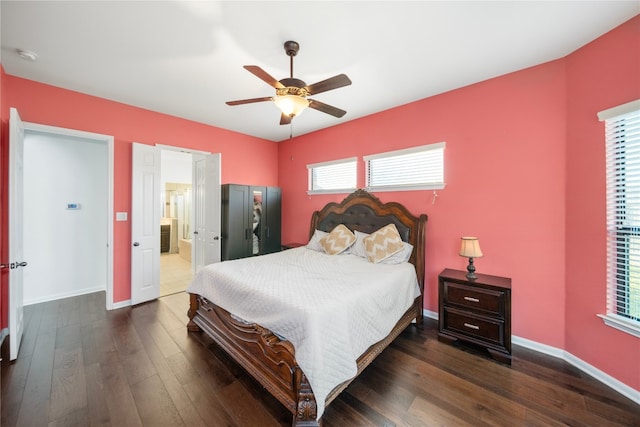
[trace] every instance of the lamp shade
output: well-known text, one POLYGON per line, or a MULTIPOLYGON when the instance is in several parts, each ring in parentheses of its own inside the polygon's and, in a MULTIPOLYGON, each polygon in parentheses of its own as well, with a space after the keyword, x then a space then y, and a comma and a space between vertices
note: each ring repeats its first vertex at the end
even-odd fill
POLYGON ((281 96, 276 96, 273 100, 275 104, 282 112, 284 114, 290 117, 298 116, 300 114, 309 106, 309 102, 306 98, 296 95, 283 95, 281 96))
POLYGON ((461 256, 469 258, 475 258, 482 257, 483 255, 479 245, 479 241, 477 237, 461 237, 461 246, 459 254, 461 256))

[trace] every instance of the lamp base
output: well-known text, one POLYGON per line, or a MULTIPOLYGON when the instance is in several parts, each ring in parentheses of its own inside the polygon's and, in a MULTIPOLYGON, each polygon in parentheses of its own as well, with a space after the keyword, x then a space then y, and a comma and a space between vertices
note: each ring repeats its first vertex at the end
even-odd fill
POLYGON ((476 269, 473 263, 473 258, 469 258, 469 263, 467 267, 468 274, 467 272, 466 277, 471 280, 477 279, 477 275, 476 277, 475 272, 476 269))

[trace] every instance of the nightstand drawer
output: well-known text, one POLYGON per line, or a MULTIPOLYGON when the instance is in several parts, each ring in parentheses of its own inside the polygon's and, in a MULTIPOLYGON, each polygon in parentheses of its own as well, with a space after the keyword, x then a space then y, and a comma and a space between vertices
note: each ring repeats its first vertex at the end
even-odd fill
POLYGON ((489 342, 501 346, 505 346, 504 337, 504 322, 500 320, 491 318, 487 318, 480 316, 475 316, 469 312, 465 311, 459 311, 453 308, 446 307, 444 311, 444 325, 443 330, 450 333, 460 334, 470 338, 475 338, 479 339, 483 342, 489 342))
POLYGON ((505 292, 501 291, 496 291, 484 288, 473 287, 461 284, 444 281, 444 303, 458 305, 470 309, 483 311, 493 315, 501 315, 504 311, 505 292))

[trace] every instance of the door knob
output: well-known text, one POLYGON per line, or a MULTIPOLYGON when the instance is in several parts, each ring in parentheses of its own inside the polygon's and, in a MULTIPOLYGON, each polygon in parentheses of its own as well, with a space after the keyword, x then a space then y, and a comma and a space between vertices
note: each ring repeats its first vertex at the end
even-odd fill
POLYGON ((15 269, 19 267, 25 267, 27 266, 27 262, 14 262, 10 263, 2 263, 0 264, 0 268, 4 268, 15 269))
POLYGON ((133 245, 135 247, 139 246, 140 245, 139 242, 134 242, 133 245))
POLYGON ((213 240, 219 240, 219 236, 214 236, 213 240))

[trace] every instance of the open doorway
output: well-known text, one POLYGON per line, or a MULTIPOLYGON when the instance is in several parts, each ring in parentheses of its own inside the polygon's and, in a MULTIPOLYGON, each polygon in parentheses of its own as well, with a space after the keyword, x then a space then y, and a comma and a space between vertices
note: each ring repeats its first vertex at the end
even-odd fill
POLYGON ((192 242, 193 229, 192 222, 193 190, 193 172, 192 168, 193 160, 191 153, 166 149, 161 149, 161 204, 162 204, 160 229, 160 297, 185 291, 193 277, 192 242))

